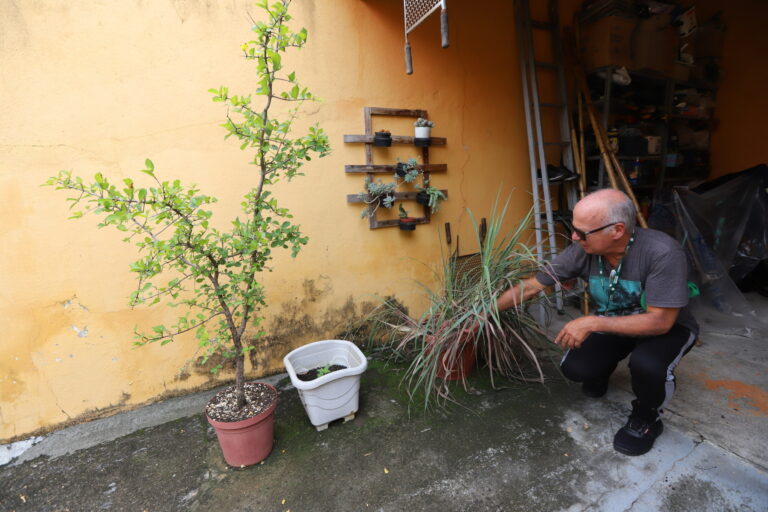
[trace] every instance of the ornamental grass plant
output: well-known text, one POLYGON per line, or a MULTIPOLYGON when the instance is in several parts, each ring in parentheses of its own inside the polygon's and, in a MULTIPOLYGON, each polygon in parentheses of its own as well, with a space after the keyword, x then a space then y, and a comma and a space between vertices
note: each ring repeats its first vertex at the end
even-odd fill
MULTIPOLYGON (((478 251, 473 258, 460 258, 455 255, 444 255, 439 269, 434 271, 434 287, 418 282, 419 288, 426 296, 429 305, 421 316, 410 316, 404 308, 392 300, 385 301, 374 314, 374 322, 387 328, 385 343, 394 355, 410 362, 403 379, 412 400, 422 401, 425 409, 435 402, 441 404, 452 399, 450 382, 439 377, 441 364, 447 368, 459 367, 466 348, 474 351, 489 373, 494 388, 499 377, 544 383, 545 375, 541 359, 548 344, 546 334, 523 305, 501 312, 496 308, 496 298, 505 290, 540 270, 534 249, 526 244, 533 213, 528 213, 509 232, 503 229, 510 202, 508 198, 501 208, 498 198, 493 206, 484 236, 474 216, 469 212, 478 251)), ((459 380, 466 389, 466 375, 461 374, 459 380)))

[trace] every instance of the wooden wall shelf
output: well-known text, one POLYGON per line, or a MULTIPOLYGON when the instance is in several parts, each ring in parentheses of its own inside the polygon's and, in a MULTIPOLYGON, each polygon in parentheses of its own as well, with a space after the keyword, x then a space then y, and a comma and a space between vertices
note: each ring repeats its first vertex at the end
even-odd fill
MULTIPOLYGON (((345 173, 394 173, 396 169, 396 166, 391 164, 380 164, 376 165, 372 164, 373 165, 345 165, 345 173)), ((415 166, 423 172, 443 172, 447 171, 447 164, 428 164, 415 166)))
MULTIPOLYGON (((373 143, 374 135, 362 135, 348 134, 344 136, 344 143, 373 143)), ((394 144, 414 145, 414 136, 405 136, 392 134, 391 136, 393 145, 394 144)), ((430 137, 430 144, 433 146, 445 146, 447 142, 447 139, 443 137, 430 137)))
MULTIPOLYGON (((385 116, 423 118, 428 119, 428 114, 426 110, 414 109, 398 109, 374 107, 364 107, 364 121, 365 133, 360 135, 350 134, 344 136, 344 143, 364 143, 365 164, 359 165, 345 165, 345 172, 355 174, 366 174, 372 181, 377 174, 394 174, 397 164, 373 164, 373 146, 374 134, 372 124, 372 116, 385 116)), ((447 164, 429 164, 429 148, 435 146, 443 146, 447 145, 447 139, 442 137, 430 137, 430 146, 416 148, 421 150, 422 163, 417 166, 422 172, 422 180, 429 180, 429 172, 447 172, 447 164)), ((369 228, 374 229, 399 226, 399 219, 379 220, 377 217, 378 209, 369 218, 369 228)), ((414 136, 392 135, 392 143, 400 145, 414 145, 414 136)), ((414 190, 404 192, 395 192, 395 201, 406 200, 415 201, 418 191, 414 190)), ((427 205, 423 205, 423 217, 415 219, 417 224, 425 224, 431 221, 431 211, 427 205)), ((347 202, 353 204, 366 203, 358 194, 347 194, 347 202)), ((447 199, 448 190, 441 190, 447 199)))
MULTIPOLYGON (((418 191, 409 191, 407 192, 395 192, 394 195, 396 200, 415 200, 417 195, 418 191)), ((360 198, 360 194, 347 194, 347 203, 357 203, 361 204, 366 202, 360 198)), ((448 198, 448 191, 443 189, 442 191, 448 198)))

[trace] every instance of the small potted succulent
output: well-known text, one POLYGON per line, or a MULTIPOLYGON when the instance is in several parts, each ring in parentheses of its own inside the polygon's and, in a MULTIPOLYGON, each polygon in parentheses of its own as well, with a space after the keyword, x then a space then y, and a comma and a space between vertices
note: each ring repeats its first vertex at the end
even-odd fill
POLYGON ((417 218, 409 217, 407 212, 401 204, 399 207, 399 226, 400 230, 407 231, 414 231, 416 228, 417 218))
POLYGON ((390 147, 392 143, 392 140, 390 131, 386 129, 384 129, 375 132, 374 135, 373 145, 380 147, 390 147))
POLYGON ((395 178, 402 178, 405 183, 413 183, 416 179, 422 172, 419 168, 415 158, 410 159, 405 162, 401 162, 398 157, 398 162, 396 165, 396 171, 395 178))
POLYGON ((415 131, 414 144, 418 147, 426 147, 430 145, 431 141, 431 129, 434 125, 434 123, 424 118, 419 117, 414 123, 415 131))
POLYGON ((423 187, 416 185, 418 191, 416 199, 417 203, 428 206, 433 214, 438 211, 440 201, 445 200, 446 198, 445 194, 440 190, 430 185, 428 180, 425 180, 423 187))
POLYGON ((385 183, 381 180, 374 181, 368 177, 365 178, 365 192, 358 194, 358 197, 367 204, 367 208, 363 210, 361 217, 372 216, 380 206, 386 208, 390 208, 394 205, 395 197, 394 189, 398 186, 396 182, 385 183))

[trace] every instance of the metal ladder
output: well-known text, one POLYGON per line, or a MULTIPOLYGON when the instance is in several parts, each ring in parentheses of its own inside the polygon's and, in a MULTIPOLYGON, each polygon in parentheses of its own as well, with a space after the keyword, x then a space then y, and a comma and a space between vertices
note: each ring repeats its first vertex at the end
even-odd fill
MULTIPOLYGON (((574 170, 570 136, 570 113, 568 105, 557 4, 557 0, 548 0, 548 21, 535 21, 531 19, 529 0, 515 0, 515 16, 522 81, 534 209, 537 250, 537 257, 541 263, 548 257, 553 259, 557 254, 555 219, 553 215, 545 146, 557 146, 561 148, 559 155, 567 168, 574 170), (542 131, 542 109, 558 109, 560 139, 556 141, 544 141, 542 131), (557 103, 542 103, 537 76, 538 71, 554 73, 558 98, 557 103), (537 61, 534 46, 533 29, 550 33, 552 57, 551 62, 537 61), (542 225, 542 201, 546 226, 546 230, 542 225)), ((562 290, 557 284, 556 293, 556 304, 558 312, 563 310, 562 290)), ((567 188, 569 208, 575 203, 575 192, 571 186, 567 188)), ((566 187, 566 183, 561 183, 560 187, 566 187)))

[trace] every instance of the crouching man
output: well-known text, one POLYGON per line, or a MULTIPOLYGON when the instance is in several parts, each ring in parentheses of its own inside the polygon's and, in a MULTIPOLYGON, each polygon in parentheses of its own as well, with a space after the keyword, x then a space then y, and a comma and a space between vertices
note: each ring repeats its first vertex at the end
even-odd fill
POLYGON ((573 212, 572 244, 552 261, 548 269, 552 273, 542 272, 503 292, 496 301, 500 311, 533 297, 556 282, 579 277, 588 283, 590 294, 596 304, 595 314, 581 317, 567 323, 553 340, 567 351, 560 366, 566 378, 582 383, 583 393, 591 397, 601 397, 606 393, 610 376, 620 361, 628 356, 633 391, 636 397, 632 403, 632 411, 625 425, 614 436, 614 449, 626 455, 640 455, 649 451, 663 430, 660 414, 675 390, 674 369, 693 344, 698 334, 698 325, 688 310, 687 259, 678 241, 661 232, 636 227, 636 212, 632 202, 623 192, 603 188, 587 196, 577 203, 573 212))

